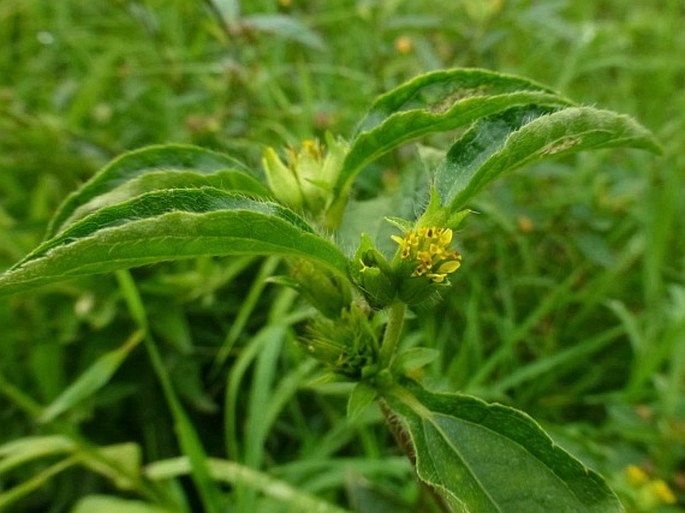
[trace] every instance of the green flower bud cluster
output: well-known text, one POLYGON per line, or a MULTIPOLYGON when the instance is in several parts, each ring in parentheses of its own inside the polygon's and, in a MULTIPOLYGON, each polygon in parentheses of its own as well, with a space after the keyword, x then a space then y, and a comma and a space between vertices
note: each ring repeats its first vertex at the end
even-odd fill
POLYGON ((289 261, 290 275, 284 284, 290 286, 299 292, 313 305, 326 316, 332 318, 337 318, 340 314, 352 302, 352 294, 349 284, 308 260, 302 259, 293 259, 289 261))
POLYGON ((274 149, 270 147, 264 151, 262 161, 268 185, 276 198, 284 204, 298 211, 305 212, 316 220, 326 221, 326 213, 334 205, 334 186, 342 169, 343 162, 349 150, 349 144, 342 138, 335 138, 330 134, 326 134, 326 148, 317 140, 305 140, 300 148, 288 148, 285 161, 282 160, 274 149))
POLYGON ((392 236, 393 240, 400 245, 392 264, 378 251, 369 237, 364 234, 350 270, 352 280, 363 297, 355 297, 348 288, 306 261, 291 264, 291 275, 298 289, 323 313, 308 326, 308 331, 302 342, 307 352, 330 368, 336 374, 356 379, 378 378, 381 367, 387 366, 392 360, 383 357, 380 340, 385 316, 379 311, 402 303, 420 308, 434 301, 439 295, 438 289, 449 286, 448 276, 461 266, 461 255, 449 247, 452 241, 452 229, 432 226, 406 230, 404 237, 392 236))
POLYGON ((375 309, 382 309, 393 301, 396 296, 397 286, 394 272, 384 256, 376 249, 368 235, 363 234, 361 244, 355 255, 352 273, 352 278, 362 292, 369 305, 375 309))
POLYGON ((371 377, 379 371, 379 328, 373 325, 368 314, 357 303, 353 303, 344 310, 338 319, 333 320, 322 316, 317 318, 308 326, 307 333, 300 341, 309 354, 327 366, 335 373, 351 378, 358 379, 371 377))

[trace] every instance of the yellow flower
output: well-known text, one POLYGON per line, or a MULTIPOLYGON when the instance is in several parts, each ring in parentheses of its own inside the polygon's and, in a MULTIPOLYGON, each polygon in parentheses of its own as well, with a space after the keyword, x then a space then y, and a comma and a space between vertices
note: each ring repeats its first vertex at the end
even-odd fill
POLYGON ((425 276, 435 283, 441 283, 445 281, 446 276, 458 270, 461 265, 462 256, 456 251, 449 249, 453 234, 451 228, 423 227, 405 233, 403 237, 392 236, 393 240, 400 246, 400 259, 410 261, 415 264, 411 277, 425 276))
POLYGON ((404 35, 396 39, 394 44, 397 52, 401 54, 405 55, 412 51, 413 44, 411 39, 408 36, 404 35))
POLYGON ((643 469, 635 464, 630 464, 625 470, 626 476, 629 483, 635 486, 641 485, 646 483, 649 481, 649 477, 643 469))
POLYGON ((677 500, 673 492, 667 483, 661 479, 657 479, 649 482, 649 487, 651 491, 662 503, 667 504, 675 504, 677 500))
POLYGON ((653 479, 639 466, 632 464, 625 468, 626 480, 633 486, 639 490, 639 496, 644 503, 643 505, 645 509, 653 509, 659 504, 675 504, 677 499, 674 493, 667 483, 661 479, 653 479))

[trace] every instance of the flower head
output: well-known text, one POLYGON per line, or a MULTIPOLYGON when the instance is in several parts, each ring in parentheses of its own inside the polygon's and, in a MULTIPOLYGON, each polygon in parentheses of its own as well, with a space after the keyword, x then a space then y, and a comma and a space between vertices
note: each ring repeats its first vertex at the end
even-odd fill
POLYGON ((268 184, 277 199, 296 210, 303 210, 315 218, 321 218, 334 201, 333 189, 349 147, 347 142, 327 133, 325 146, 317 140, 304 140, 299 148, 290 147, 286 152, 284 162, 273 148, 266 148, 263 157, 263 164, 268 184))
POLYGON ((458 270, 461 265, 462 256, 459 252, 449 249, 453 234, 451 228, 423 227, 405 233, 404 237, 392 236, 393 240, 400 245, 400 258, 404 261, 411 262, 413 266, 411 277, 419 277, 424 276, 434 283, 443 283, 448 275, 458 270))
POLYGON ((631 493, 636 506, 642 511, 650 511, 658 509, 663 505, 669 505, 676 504, 678 499, 668 483, 662 479, 651 477, 644 469, 637 465, 632 464, 625 468, 625 479, 631 487, 631 493))

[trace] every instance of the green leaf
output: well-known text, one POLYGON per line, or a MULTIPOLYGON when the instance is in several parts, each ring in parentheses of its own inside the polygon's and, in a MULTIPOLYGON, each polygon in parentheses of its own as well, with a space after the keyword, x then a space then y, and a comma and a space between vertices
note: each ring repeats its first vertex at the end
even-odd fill
POLYGON ((95 450, 82 450, 79 455, 81 464, 92 471, 108 478, 118 488, 124 490, 133 490, 137 485, 142 474, 142 456, 140 446, 135 443, 129 442, 100 447, 95 450))
POLYGON ((414 347, 400 353, 395 359, 393 365, 393 369, 401 375, 406 374, 426 366, 438 358, 441 352, 433 348, 421 347, 414 347))
POLYGON ((52 457, 57 454, 71 454, 76 448, 75 442, 65 436, 57 435, 50 436, 33 436, 16 439, 6 443, 0 446, 0 474, 18 466, 33 460, 48 457, 52 457))
POLYGON ((75 381, 60 394, 50 405, 46 407, 39 419, 42 422, 50 422, 62 413, 70 409, 99 390, 106 385, 134 347, 142 340, 142 332, 136 332, 124 345, 101 356, 75 381))
POLYGON ((403 143, 430 133, 447 131, 466 126, 481 118, 505 111, 517 106, 538 105, 558 108, 571 105, 570 101, 558 95, 551 89, 526 79, 479 69, 454 69, 433 72, 417 77, 378 98, 371 107, 369 112, 360 125, 336 185, 337 190, 345 190, 363 166, 403 143))
POLYGON ((383 394, 391 413, 389 422, 400 429, 399 439, 411 444, 410 451, 416 458, 416 467, 419 477, 443 496, 456 512, 467 513, 604 513, 623 511, 621 504, 599 475, 589 469, 554 443, 535 421, 522 412, 502 405, 490 404, 466 395, 429 392, 413 382, 407 382, 406 387, 396 386, 383 394))
POLYGON ((267 198, 271 196, 269 191, 255 178, 242 171, 234 169, 222 169, 209 174, 201 174, 195 171, 173 170, 149 171, 142 175, 138 176, 107 192, 99 195, 77 208, 61 225, 61 230, 99 209, 122 202, 152 191, 169 189, 210 187, 239 193, 256 198, 267 198))
POLYGON ((358 382, 354 387, 349 397, 347 405, 347 418, 349 422, 356 420, 375 400, 378 394, 375 388, 363 382, 358 382))
MULTIPOLYGON (((266 496, 277 499, 283 504, 289 506, 291 511, 326 513, 350 513, 348 510, 327 502, 302 490, 296 488, 284 480, 276 479, 270 475, 232 461, 208 458, 207 463, 213 477, 218 481, 230 484, 240 484, 258 490, 266 496)), ((164 480, 186 475, 190 472, 190 463, 186 456, 172 459, 157 461, 148 465, 145 472, 147 477, 154 481, 164 480)))
POLYGON ((42 470, 34 474, 29 478, 21 481, 11 488, 0 490, 0 511, 8 511, 7 507, 24 497, 29 495, 46 484, 54 477, 65 470, 75 465, 78 460, 74 457, 70 457, 61 460, 42 470))
POLYGON ((111 162, 92 177, 78 190, 71 194, 67 198, 58 209, 50 224, 47 233, 48 238, 53 236, 62 229, 67 221, 77 209, 94 201, 98 196, 108 193, 132 180, 151 172, 160 171, 190 171, 200 174, 212 174, 218 171, 242 167, 240 163, 229 156, 207 150, 199 147, 180 145, 159 145, 144 148, 123 154, 111 162))
POLYGON ((443 164, 437 170, 434 184, 443 205, 449 205, 452 213, 461 209, 479 192, 487 185, 503 174, 537 160, 593 149, 616 147, 630 147, 644 149, 658 153, 660 148, 651 133, 628 116, 589 107, 572 107, 554 112, 541 107, 527 107, 513 109, 480 121, 456 141, 450 149, 443 164))
POLYGON ((318 50, 322 50, 326 48, 324 40, 315 32, 296 17, 278 14, 252 14, 241 19, 241 22, 245 27, 256 31, 273 34, 287 40, 293 41, 310 48, 318 50))
POLYGON ((72 439, 59 435, 26 437, 11 441, 0 446, 0 474, 32 461, 40 459, 47 459, 54 460, 57 455, 70 456, 69 462, 80 464, 108 478, 121 489, 131 489, 133 481, 141 475, 141 454, 140 447, 133 443, 126 443, 94 448, 81 446, 72 439))
POLYGON ((80 500, 72 509, 70 513, 173 513, 172 511, 153 504, 132 500, 123 499, 118 497, 102 495, 89 495, 80 500))
POLYGON ((106 272, 174 259, 213 255, 265 255, 270 254, 305 258, 317 262, 345 279, 347 275, 347 259, 334 244, 320 236, 297 214, 275 203, 264 202, 212 188, 180 189, 151 192, 123 203, 104 208, 71 225, 57 236, 45 242, 20 262, 0 277, 0 296, 14 293, 70 277, 106 272))

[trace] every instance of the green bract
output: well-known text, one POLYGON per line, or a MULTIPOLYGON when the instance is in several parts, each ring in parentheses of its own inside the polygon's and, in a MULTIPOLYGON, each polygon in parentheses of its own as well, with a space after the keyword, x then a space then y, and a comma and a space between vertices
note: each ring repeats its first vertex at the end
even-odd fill
POLYGON ((302 210, 334 229, 339 224, 341 212, 335 209, 329 212, 333 202, 333 188, 341 172, 343 161, 349 148, 347 142, 340 138, 336 139, 327 133, 325 148, 316 140, 305 140, 300 148, 288 148, 287 153, 287 161, 283 162, 273 148, 266 149, 262 160, 267 182, 275 197, 284 204, 298 210, 302 210))
MULTIPOLYGON (((431 487, 453 511, 466 513, 619 512, 622 507, 602 479, 552 442, 532 419, 516 410, 459 394, 430 392, 407 378, 437 356, 432 348, 416 348, 396 355, 406 308, 425 308, 449 292, 450 280, 458 280, 461 258, 451 230, 461 223, 474 196, 499 177, 532 162, 584 150, 622 146, 658 151, 659 147, 649 132, 627 116, 576 104, 547 87, 522 78, 476 69, 457 69, 427 73, 377 98, 349 142, 327 135, 325 145, 310 139, 299 149, 287 149, 285 162, 271 147, 262 154, 266 184, 232 157, 200 148, 174 145, 152 147, 128 153, 110 163, 65 200, 53 217, 45 241, 0 277, 0 295, 10 295, 71 277, 114 271, 174 259, 207 256, 275 255, 284 259, 287 276, 270 277, 273 282, 292 287, 316 308, 301 339, 307 352, 324 364, 333 377, 357 382, 348 405, 349 416, 356 417, 370 403, 379 398, 402 447, 415 459, 417 476, 431 487), (398 230, 392 240, 377 240, 365 233, 357 233, 358 249, 348 248, 338 230, 345 215, 354 216, 356 203, 351 198, 355 177, 371 162, 400 145, 428 134, 461 129, 421 191, 411 191, 428 206, 410 219, 391 211, 383 213, 398 230)), ((124 346, 101 357, 95 365, 42 412, 40 418, 48 423, 101 388, 148 329, 143 314, 138 316, 141 332, 124 346)), ((173 472, 184 473, 189 466, 207 511, 220 511, 220 489, 208 484, 215 469, 226 466, 197 459, 174 463, 173 472)), ((167 382, 164 389, 178 423, 181 446, 203 453, 167 382)), ((134 511, 140 504, 93 497, 79 504, 78 512, 95 503, 134 511)), ((124 274, 117 274, 133 312, 138 311, 133 283, 124 274)), ((295 498, 298 504, 322 504, 308 496, 295 498)), ((132 479, 139 478, 140 469, 134 464, 132 479)), ((361 219, 359 225, 371 224, 374 220, 361 219)), ((286 327, 276 326, 281 338, 286 327)))

